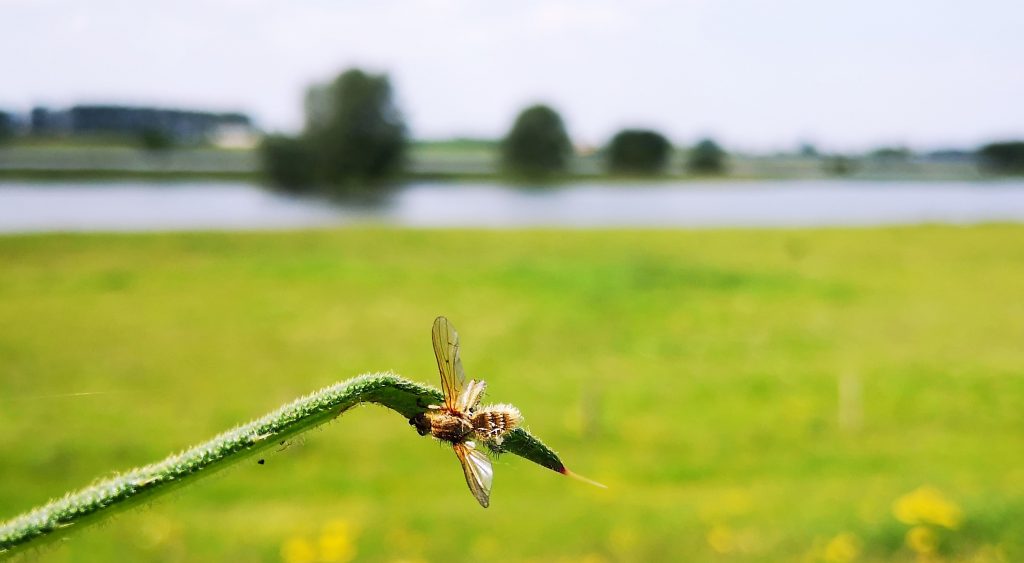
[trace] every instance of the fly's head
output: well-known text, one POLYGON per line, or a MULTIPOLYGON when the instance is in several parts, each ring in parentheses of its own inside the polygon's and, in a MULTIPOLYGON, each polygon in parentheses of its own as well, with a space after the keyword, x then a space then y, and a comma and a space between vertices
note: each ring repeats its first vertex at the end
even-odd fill
POLYGON ((425 412, 416 415, 409 419, 409 424, 415 427, 420 436, 424 436, 431 433, 431 423, 425 412))

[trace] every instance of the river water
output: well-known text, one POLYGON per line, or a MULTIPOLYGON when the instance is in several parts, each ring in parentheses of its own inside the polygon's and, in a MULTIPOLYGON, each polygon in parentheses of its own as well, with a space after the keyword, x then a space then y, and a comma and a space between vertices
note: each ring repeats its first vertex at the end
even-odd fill
POLYGON ((577 183, 555 188, 516 188, 494 183, 411 183, 373 201, 339 202, 279 195, 246 183, 201 182, 181 183, 132 182, 62 183, 0 182, 0 232, 219 230, 284 229, 368 224, 407 227, 474 227, 497 228, 544 227, 592 228, 611 227, 667 228, 855 226, 918 224, 922 223, 965 224, 988 222, 1024 222, 1024 180, 989 182, 885 182, 815 181, 734 181, 646 183, 638 184, 605 182, 577 183))

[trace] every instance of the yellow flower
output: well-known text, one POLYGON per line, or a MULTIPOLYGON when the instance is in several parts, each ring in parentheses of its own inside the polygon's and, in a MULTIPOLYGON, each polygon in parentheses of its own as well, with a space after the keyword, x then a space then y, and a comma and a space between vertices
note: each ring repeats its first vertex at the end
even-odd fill
POLYGON ((958 505, 944 497, 939 491, 931 487, 923 486, 897 499, 893 505, 893 514, 899 520, 907 525, 931 524, 951 529, 957 529, 961 523, 963 516, 962 511, 958 505))
POLYGON ((859 556, 861 547, 859 539, 852 533, 845 532, 836 536, 827 543, 824 550, 824 559, 829 563, 849 563, 855 560, 859 556))
POLYGON ((351 561, 356 553, 349 524, 342 520, 334 520, 327 523, 324 527, 319 539, 319 552, 321 561, 336 563, 351 561))
POLYGON ((912 550, 921 555, 929 555, 936 551, 938 544, 938 538, 933 530, 925 526, 915 526, 908 531, 906 535, 906 543, 912 550))
POLYGON ((317 553, 313 545, 307 539, 300 537, 291 537, 282 545, 281 552, 281 558, 286 563, 311 563, 317 559, 317 553))
POLYGON ((332 520, 325 524, 320 535, 315 543, 301 536, 292 537, 283 544, 281 550, 282 560, 287 563, 311 563, 315 562, 334 563, 345 563, 355 558, 356 550, 352 537, 351 529, 347 521, 339 520, 332 520))

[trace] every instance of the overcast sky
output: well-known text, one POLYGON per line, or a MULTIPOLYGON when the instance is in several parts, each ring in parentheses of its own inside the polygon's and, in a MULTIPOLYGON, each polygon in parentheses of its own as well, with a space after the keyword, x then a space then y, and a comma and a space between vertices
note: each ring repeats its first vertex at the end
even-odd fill
POLYGON ((762 151, 791 148, 804 139, 829 150, 858 150, 881 144, 908 144, 916 148, 969 146, 995 138, 1024 137, 1024 3, 1017 0, 636 0, 632 1, 566 0, 498 2, 463 0, 274 0, 0 0, 0 107, 25 112, 34 104, 117 103, 247 111, 266 129, 295 130, 301 122, 301 98, 305 87, 353 64, 390 74, 415 137, 500 136, 523 105, 542 100, 560 109, 574 139, 601 144, 619 127, 652 126, 682 144, 710 134, 734 149, 762 151))

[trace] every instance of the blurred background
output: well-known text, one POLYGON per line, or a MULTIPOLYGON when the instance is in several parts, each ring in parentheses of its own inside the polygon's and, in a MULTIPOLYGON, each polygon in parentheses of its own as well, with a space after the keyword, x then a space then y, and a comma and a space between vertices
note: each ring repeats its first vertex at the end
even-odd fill
POLYGON ((1006 1, 927 3, 702 2, 525 2, 503 7, 448 0, 363 3, 227 0, 139 3, 2 0, 4 77, 0 84, 0 485, 0 520, 115 472, 158 460, 320 387, 366 372, 388 370, 437 386, 429 329, 434 316, 446 314, 460 331, 467 374, 488 380, 488 400, 518 405, 529 429, 560 453, 570 468, 610 486, 593 489, 509 455, 497 460, 491 507, 483 511, 469 494, 454 456, 386 409, 361 407, 257 462, 243 464, 23 557, 34 560, 261 561, 923 561, 1004 562, 1024 560, 1024 227, 1023 7, 1006 1))

